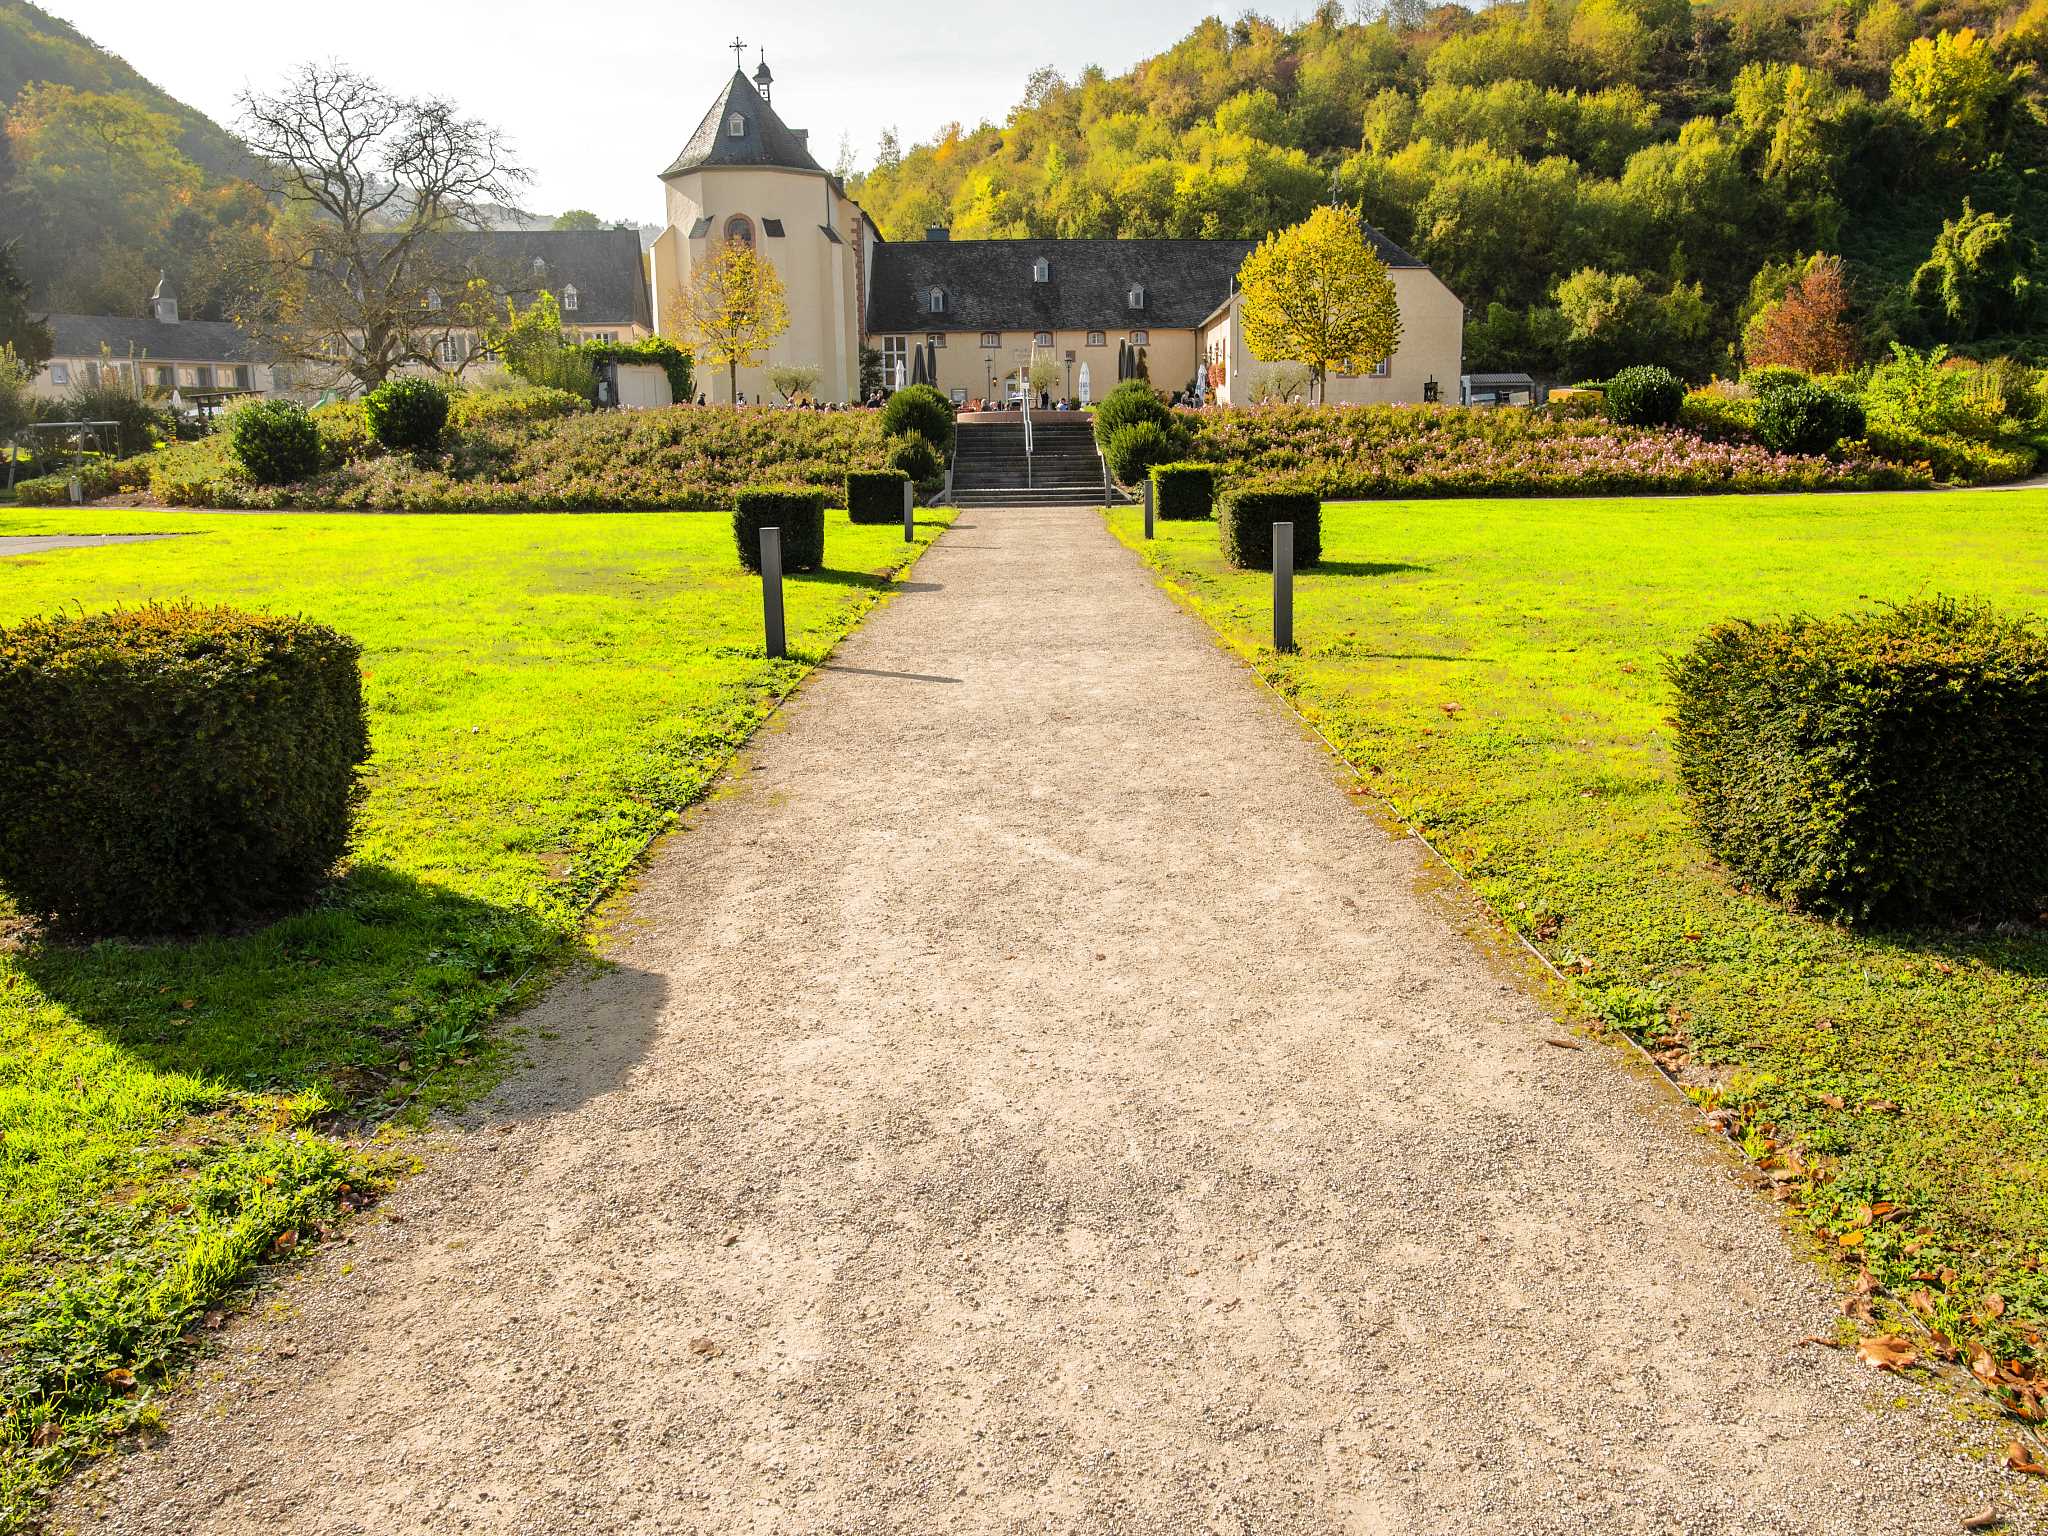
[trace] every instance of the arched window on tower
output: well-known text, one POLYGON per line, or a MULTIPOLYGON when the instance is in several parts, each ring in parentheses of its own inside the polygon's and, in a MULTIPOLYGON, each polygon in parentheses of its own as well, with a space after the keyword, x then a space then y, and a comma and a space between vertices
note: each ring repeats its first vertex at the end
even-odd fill
POLYGON ((755 246, 755 235, 753 223, 747 216, 736 214, 727 221, 724 231, 725 240, 729 243, 743 244, 750 249, 755 246))

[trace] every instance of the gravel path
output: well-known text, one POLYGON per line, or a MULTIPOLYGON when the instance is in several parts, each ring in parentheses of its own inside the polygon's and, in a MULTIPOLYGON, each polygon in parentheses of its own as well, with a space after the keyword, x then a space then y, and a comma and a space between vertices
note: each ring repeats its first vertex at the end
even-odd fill
POLYGON ((1325 755, 1152 584, 1089 511, 969 512, 761 741, 733 787, 667 843, 632 901, 612 972, 562 985, 528 1020, 559 1037, 379 1213, 284 1284, 176 1402, 168 1435, 68 1490, 63 1523, 131 1532, 925 1533, 1927 1533, 2022 1492, 1980 1455, 1995 1431, 1956 1425, 1950 1404, 1798 1340, 1832 1326, 1832 1297, 1672 1094, 1616 1049, 1569 1049, 1518 973, 1471 941, 1417 858, 1347 800, 1325 755))
POLYGON ((0 558, 49 552, 69 548, 79 548, 150 541, 180 536, 176 534, 140 533, 87 535, 65 534, 21 535, 0 535, 0 558))

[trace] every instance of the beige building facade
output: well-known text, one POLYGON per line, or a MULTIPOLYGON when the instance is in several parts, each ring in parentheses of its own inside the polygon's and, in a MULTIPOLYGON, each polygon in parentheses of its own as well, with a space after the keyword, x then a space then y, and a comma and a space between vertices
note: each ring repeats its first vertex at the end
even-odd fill
MULTIPOLYGON (((1014 398, 1037 357, 1052 359, 1057 400, 1099 399, 1115 386, 1121 347, 1136 347, 1149 381, 1164 393, 1196 393, 1228 403, 1244 397, 1232 384, 1248 361, 1237 318, 1236 274, 1255 242, 1239 240, 952 240, 944 228, 929 229, 922 240, 887 242, 840 182, 811 158, 807 134, 787 127, 772 107, 772 76, 764 62, 752 78, 737 70, 662 178, 667 221, 649 254, 653 313, 659 330, 688 345, 681 300, 701 267, 727 242, 744 242, 771 264, 785 287, 790 324, 755 365, 738 369, 737 395, 748 402, 776 400, 768 370, 781 363, 818 367, 817 399, 837 403, 860 398, 862 346, 878 351, 886 388, 911 382, 920 352, 937 370, 932 381, 958 404, 1014 398)), ((1370 234, 1395 281, 1404 323, 1398 352, 1375 376, 1330 380, 1331 401, 1455 400, 1462 367, 1463 306, 1427 267, 1374 231, 1370 234)), ((710 401, 732 400, 728 371, 699 355, 696 387, 710 401)))

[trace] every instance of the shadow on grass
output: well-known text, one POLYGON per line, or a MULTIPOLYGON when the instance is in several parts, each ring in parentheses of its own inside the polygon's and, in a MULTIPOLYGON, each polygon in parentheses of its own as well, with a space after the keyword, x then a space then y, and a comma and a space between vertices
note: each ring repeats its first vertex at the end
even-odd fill
POLYGON ((821 568, 809 571, 788 573, 786 581, 797 582, 844 586, 873 590, 887 589, 893 585, 891 577, 885 574, 833 568, 821 568))
POLYGON ((1366 562, 1327 559, 1304 571, 1302 575, 1321 575, 1373 577, 1412 572, 1426 572, 1432 570, 1431 566, 1396 562, 1366 562))
MULTIPOLYGON (((376 1118, 398 1099, 435 1107, 460 1100, 484 1082, 435 1085, 434 1078, 484 1050, 495 1020, 533 1000, 559 968, 592 958, 577 939, 530 911, 466 898, 381 866, 358 866, 328 888, 308 910, 245 933, 177 942, 31 940, 11 957, 41 993, 126 1056, 154 1072, 192 1075, 239 1092, 290 1095, 320 1089, 344 1121, 376 1118)), ((628 1028, 641 1047, 652 1034, 652 1015, 628 1028)), ((593 1094, 616 1084, 592 1082, 593 1094)))

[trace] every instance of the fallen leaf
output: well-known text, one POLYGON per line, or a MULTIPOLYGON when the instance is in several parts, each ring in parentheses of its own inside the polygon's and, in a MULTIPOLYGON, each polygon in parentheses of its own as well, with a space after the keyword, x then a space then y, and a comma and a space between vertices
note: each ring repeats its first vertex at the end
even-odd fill
POLYGON ((1879 1288, 1879 1282, 1875 1274, 1866 1268, 1860 1271, 1853 1287, 1856 1294, 1866 1296, 1875 1294, 1879 1288))
POLYGON ((206 1312, 201 1319, 202 1326, 210 1330, 219 1330, 224 1324, 224 1313, 218 1309, 213 1309, 206 1312))
POLYGON ((1895 1102, 1883 1099, 1870 1101, 1864 1106, 1868 1112, 1886 1114, 1901 1112, 1901 1106, 1895 1102))
POLYGON ((103 1380, 118 1390, 125 1391, 132 1389, 137 1383, 133 1371, 126 1368, 110 1368, 103 1373, 103 1380))
POLYGON ((1554 1047, 1570 1050, 1578 1050, 1582 1047, 1578 1042, 1559 1037, 1546 1037, 1545 1043, 1554 1047))
POLYGON ((691 1353, 706 1359, 716 1358, 724 1353, 722 1346, 708 1337, 700 1337, 691 1339, 688 1346, 691 1353))
POLYGON ((1829 1093, 1820 1093, 1815 1096, 1825 1106, 1835 1110, 1841 1110, 1845 1108, 1845 1101, 1841 1096, 1829 1093))
POLYGON ((180 1001, 179 1006, 181 1010, 188 1011, 192 1010, 196 1005, 196 999, 192 998, 185 998, 180 1001))
POLYGON ((282 1254, 291 1252, 296 1246, 298 1242, 298 1233, 296 1229, 289 1229, 276 1235, 271 1246, 274 1252, 282 1254))
POLYGON ((1918 1356, 1907 1339, 1894 1335, 1885 1335, 1863 1339, 1858 1343, 1857 1352, 1859 1360, 1875 1370, 1897 1370, 1913 1364, 1918 1356))
POLYGON ((2005 1455, 2006 1464, 2014 1471, 2037 1476, 2048 1476, 2048 1467, 2034 1457, 2029 1447, 2021 1439, 2016 1438, 2008 1444, 2005 1455))
POLYGON ((1961 1529, 1967 1531, 1978 1531, 1990 1529, 2002 1523, 2003 1518, 1994 1507, 1987 1505, 1981 1510, 1963 1519, 1961 1523, 1961 1529))
POLYGON ((721 1246, 728 1247, 734 1246, 739 1240, 739 1234, 736 1232, 730 1232, 723 1238, 721 1246))
POLYGON ((1997 1363, 1988 1351, 1980 1347, 1973 1352, 1970 1362, 1970 1369, 1973 1376, 1987 1384, 1996 1384, 1999 1373, 1997 1363))
POLYGON ((37 1427, 31 1434, 30 1441, 33 1448, 45 1448, 56 1443, 61 1437, 61 1430, 56 1424, 45 1424, 37 1427))
POLYGON ((1815 1334, 1803 1337, 1795 1342, 1794 1348, 1810 1345, 1816 1345, 1831 1348, 1841 1348, 1839 1341, 1822 1335, 1815 1334))
POLYGON ((1935 1303, 1931 1291, 1923 1286, 1916 1289, 1906 1297, 1907 1305, 1922 1317, 1931 1318, 1935 1311, 1935 1303))
POLYGON ((1987 1320, 1996 1320, 2004 1314, 2006 1307, 2005 1299, 1999 1293, 1987 1293, 1982 1299, 1980 1306, 1980 1316, 1987 1320))
POLYGON ((1865 1233, 1861 1230, 1853 1230, 1841 1234, 1838 1240, 1840 1246, 1846 1248, 1854 1248, 1859 1247, 1864 1243, 1865 1233))

